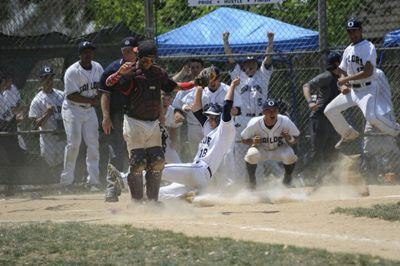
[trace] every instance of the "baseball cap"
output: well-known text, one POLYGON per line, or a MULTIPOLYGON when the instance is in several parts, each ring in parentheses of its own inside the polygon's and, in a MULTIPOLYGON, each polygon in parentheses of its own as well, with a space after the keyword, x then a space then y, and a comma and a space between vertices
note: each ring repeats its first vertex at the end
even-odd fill
POLYGON ((336 62, 340 62, 342 57, 339 53, 335 52, 330 52, 327 57, 326 60, 326 64, 327 68, 331 68, 334 67, 334 63, 336 62))
POLYGON ((139 42, 138 49, 138 56, 139 58, 146 57, 156 56, 157 54, 157 48, 154 42, 150 40, 145 41, 139 42))
POLYGON ((137 42, 136 38, 130 36, 125 38, 121 41, 121 43, 120 47, 122 48, 127 47, 137 47, 138 45, 138 40, 137 42))
POLYGON ((55 74, 53 70, 50 66, 45 65, 43 66, 42 66, 39 73, 39 77, 42 77, 40 78, 47 76, 54 76, 55 74))
POLYGON ((96 48, 92 42, 88 41, 83 41, 79 43, 78 48, 78 53, 81 53, 83 50, 88 49, 95 50, 96 48))
POLYGON ((212 104, 207 110, 203 112, 203 114, 208 115, 212 115, 219 116, 222 112, 222 107, 220 105, 216 104, 212 104))
POLYGON ((361 20, 360 22, 357 18, 350 18, 346 23, 346 29, 349 30, 356 29, 360 29, 362 26, 361 20))
POLYGON ((276 100, 272 99, 268 99, 263 103, 262 108, 264 110, 275 108, 278 108, 278 102, 276 100))

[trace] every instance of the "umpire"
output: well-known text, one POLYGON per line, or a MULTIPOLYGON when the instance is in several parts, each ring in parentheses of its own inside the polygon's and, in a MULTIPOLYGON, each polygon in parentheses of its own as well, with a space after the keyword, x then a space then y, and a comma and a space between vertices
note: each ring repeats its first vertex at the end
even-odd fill
POLYGON ((339 137, 332 125, 324 114, 324 109, 340 92, 337 86, 337 82, 340 75, 338 68, 341 61, 341 55, 334 52, 328 54, 326 61, 326 70, 305 84, 303 86, 303 93, 306 100, 311 111, 310 117, 311 137, 311 151, 305 168, 316 175, 315 177, 317 182, 321 181, 321 178, 330 170, 327 164, 337 159, 338 154, 334 147, 339 138, 339 137), (312 99, 311 92, 317 92, 316 99, 312 99))
MULTIPOLYGON (((102 92, 101 101, 101 106, 103 118, 102 123, 103 132, 108 136, 107 139, 110 149, 109 156, 109 162, 120 171, 123 171, 124 162, 127 161, 128 155, 126 151, 126 145, 123 139, 123 122, 124 108, 126 101, 126 96, 117 83, 113 86, 107 86, 106 81, 109 76, 117 71, 126 62, 136 63, 137 59, 137 51, 138 41, 133 37, 127 37, 122 40, 120 48, 121 48, 122 58, 114 61, 106 67, 100 81, 100 91, 102 92)), ((106 201, 118 201, 113 190, 113 186, 107 186, 106 201)), ((112 178, 108 172, 107 177, 107 181, 112 178)))

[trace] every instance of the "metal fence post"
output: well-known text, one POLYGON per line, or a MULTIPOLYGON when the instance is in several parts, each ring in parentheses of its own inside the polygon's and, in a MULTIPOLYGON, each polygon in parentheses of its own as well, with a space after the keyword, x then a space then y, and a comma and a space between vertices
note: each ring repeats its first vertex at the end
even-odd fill
POLYGON ((155 23, 154 16, 154 4, 153 0, 146 0, 144 1, 145 15, 145 33, 147 38, 153 39, 155 36, 155 26, 154 28, 155 23))
POLYGON ((326 0, 318 0, 318 16, 319 36, 320 60, 320 67, 322 71, 324 68, 324 60, 329 50, 328 49, 328 33, 327 18, 326 9, 327 11, 326 0))

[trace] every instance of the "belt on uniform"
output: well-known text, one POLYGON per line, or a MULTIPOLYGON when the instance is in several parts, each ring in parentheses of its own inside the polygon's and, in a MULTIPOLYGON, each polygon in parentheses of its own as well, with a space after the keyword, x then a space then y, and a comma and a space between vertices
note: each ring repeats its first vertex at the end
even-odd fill
POLYGON ((81 105, 70 101, 70 102, 72 105, 87 109, 93 107, 91 105, 89 106, 85 105, 81 105))
POLYGON ((367 82, 365 83, 361 83, 351 84, 351 87, 354 88, 359 88, 371 85, 371 82, 367 82))
MULTIPOLYGON (((212 172, 209 166, 207 164, 207 169, 210 176, 210 180, 212 177, 212 172)), ((197 164, 201 162, 202 161, 196 161, 195 163, 197 164)))

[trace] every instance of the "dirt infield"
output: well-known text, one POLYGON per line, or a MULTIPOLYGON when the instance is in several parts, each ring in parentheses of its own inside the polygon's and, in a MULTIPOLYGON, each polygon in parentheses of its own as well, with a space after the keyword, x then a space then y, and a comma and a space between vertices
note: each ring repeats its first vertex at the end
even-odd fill
POLYGON ((131 224, 137 227, 167 229, 193 236, 216 236, 270 243, 280 243, 315 248, 323 248, 329 251, 370 254, 400 260, 400 222, 390 222, 378 219, 358 218, 341 214, 330 214, 337 207, 366 207, 376 204, 396 202, 400 201, 400 186, 369 186, 370 197, 356 197, 341 187, 324 187, 310 195, 306 189, 291 189, 275 192, 275 197, 269 197, 268 203, 261 197, 255 197, 247 192, 241 192, 234 197, 204 196, 193 205, 182 201, 165 201, 162 205, 142 204, 134 204, 129 201, 129 193, 124 193, 118 203, 105 203, 102 194, 51 196, 34 199, 30 198, 0 199, 0 222, 31 222, 52 221, 57 222, 80 221, 88 223, 131 224))

